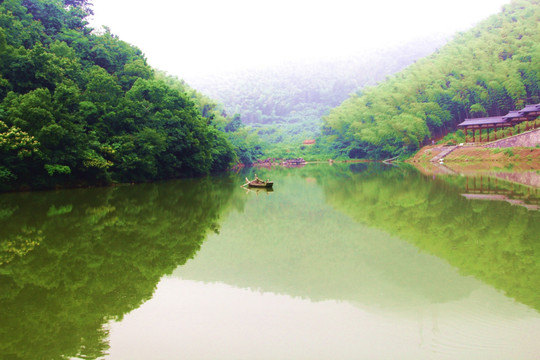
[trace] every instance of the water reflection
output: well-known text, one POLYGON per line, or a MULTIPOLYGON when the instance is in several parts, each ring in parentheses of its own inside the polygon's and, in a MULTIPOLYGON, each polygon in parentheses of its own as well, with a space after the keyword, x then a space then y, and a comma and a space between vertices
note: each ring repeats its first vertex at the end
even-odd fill
POLYGON ((0 359, 62 359, 76 356, 91 359, 99 358, 108 352, 108 333, 103 326, 111 319, 121 320, 123 316, 150 299, 160 278, 193 257, 208 233, 218 231, 220 217, 230 204, 231 189, 235 184, 229 179, 199 180, 98 189, 1 195, 0 200, 0 335, 0 359))
MULTIPOLYGON (((303 344, 303 356, 295 353, 296 346, 281 339, 270 350, 248 336, 254 333, 264 338, 275 336, 274 322, 263 314, 249 315, 260 321, 257 325, 237 319, 234 326, 246 330, 240 334, 229 328, 238 338, 247 337, 254 348, 235 348, 242 359, 268 353, 278 358, 334 358, 325 351, 338 353, 344 358, 514 358, 533 359, 539 351, 540 323, 538 291, 539 270, 538 247, 539 213, 506 203, 468 200, 461 195, 466 188, 466 177, 426 177, 409 168, 390 168, 375 164, 355 164, 350 166, 310 167, 273 173, 280 190, 270 197, 247 202, 243 213, 232 213, 223 225, 220 236, 210 236, 198 257, 175 271, 179 287, 194 285, 218 297, 219 289, 227 284, 239 292, 258 293, 265 306, 264 311, 281 320, 286 317, 294 319, 292 324, 281 324, 288 336, 303 344), (290 310, 299 300, 305 303, 305 310, 290 310), (266 301, 269 294, 282 296, 270 304, 266 301), (313 308, 308 322, 300 315, 313 308), (340 332, 334 326, 334 320, 344 325, 340 332), (323 335, 321 328, 333 329, 323 335), (302 328, 306 321, 310 324, 310 329, 302 328)), ((212 329, 227 321, 222 316, 206 319, 206 308, 192 307, 197 319, 210 325, 204 328, 212 339, 218 336, 212 329)), ((178 340, 185 347, 205 354, 211 345, 200 340, 188 344, 178 340)), ((231 312, 253 307, 243 299, 227 301, 231 312)), ((122 339, 123 329, 119 324, 117 336, 122 339)), ((167 280, 162 286, 176 286, 167 280)), ((224 348, 216 346, 211 348, 226 352, 224 348)))
MULTIPOLYGON (((533 358, 539 352, 540 304, 537 286, 540 281, 539 245, 540 212, 498 201, 479 201, 461 196, 476 189, 472 176, 425 176, 412 169, 370 164, 324 165, 290 169, 257 169, 258 176, 275 180, 274 193, 247 192, 240 187, 249 172, 228 177, 114 188, 26 194, 9 194, 0 196, 0 358, 34 359, 87 358, 125 359, 170 358, 292 359, 367 358, 502 358, 506 357, 533 358)), ((510 189, 508 182, 489 180, 488 191, 510 189)), ((527 195, 526 188, 515 187, 514 194, 527 195)))
POLYGON ((219 282, 208 283, 166 277, 159 284, 153 299, 125 317, 121 323, 115 322, 110 324, 111 340, 110 360, 142 360, 156 358, 156 353, 167 359, 289 359, 293 360, 338 359, 535 359, 539 351, 538 334, 540 318, 524 306, 517 305, 486 286, 481 286, 464 300, 421 307, 416 313, 401 317, 393 313, 372 311, 348 302, 330 300, 313 302, 307 299, 253 289, 235 287, 219 282))
MULTIPOLYGON (((417 305, 451 301, 465 297, 478 286, 477 282, 464 278, 453 268, 436 257, 425 253, 419 253, 416 247, 371 226, 359 224, 327 204, 325 190, 328 182, 335 178, 344 179, 350 172, 322 174, 327 167, 310 172, 291 170, 279 178, 279 190, 268 197, 253 197, 253 201, 248 201, 243 212, 232 213, 223 224, 219 235, 210 236, 202 252, 195 260, 178 269, 175 274, 192 280, 219 281, 239 287, 244 287, 309 299, 314 301, 337 300, 359 303, 377 308, 405 308, 417 305)), ((368 168, 366 172, 378 174, 376 169, 368 168)), ((348 205, 362 207, 351 199, 348 205)), ((338 191, 345 191, 349 188, 344 184, 338 191)))
POLYGON ((435 178, 423 176, 412 169, 395 168, 378 174, 367 171, 362 171, 346 175, 347 180, 329 179, 324 186, 327 201, 360 223, 379 228, 408 242, 428 253, 446 261, 465 275, 470 275, 503 291, 511 297, 540 311, 540 297, 535 284, 540 283, 540 244, 537 237, 540 232, 540 212, 533 211, 504 202, 472 201, 461 195, 467 188, 467 177, 447 175, 435 178))

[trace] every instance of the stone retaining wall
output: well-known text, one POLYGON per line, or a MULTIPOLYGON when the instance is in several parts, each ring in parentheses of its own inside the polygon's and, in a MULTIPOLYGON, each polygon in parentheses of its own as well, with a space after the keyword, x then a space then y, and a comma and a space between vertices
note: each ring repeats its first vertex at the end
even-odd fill
POLYGON ((520 147, 535 147, 540 144, 540 129, 538 129, 511 137, 503 139, 484 145, 484 147, 489 148, 497 148, 520 147))

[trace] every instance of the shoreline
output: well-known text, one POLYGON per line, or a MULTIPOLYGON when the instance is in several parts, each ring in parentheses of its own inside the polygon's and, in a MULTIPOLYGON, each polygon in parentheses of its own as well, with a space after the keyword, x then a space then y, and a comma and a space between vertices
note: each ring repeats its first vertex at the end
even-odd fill
POLYGON ((535 168, 540 169, 540 147, 521 147, 489 148, 481 146, 458 146, 453 149, 449 149, 449 146, 434 145, 424 147, 417 152, 414 156, 404 161, 407 163, 435 163, 439 162, 443 163, 482 163, 487 162, 492 163, 496 163, 504 165, 508 164, 525 163, 531 165, 535 168), (439 160, 437 156, 447 150, 451 150, 450 152, 439 160))
POLYGON ((531 162, 536 164, 540 169, 540 130, 534 129, 520 134, 486 143, 477 143, 454 145, 436 145, 424 146, 413 156, 405 161, 409 163, 436 162, 503 162, 507 163, 526 162, 531 162))

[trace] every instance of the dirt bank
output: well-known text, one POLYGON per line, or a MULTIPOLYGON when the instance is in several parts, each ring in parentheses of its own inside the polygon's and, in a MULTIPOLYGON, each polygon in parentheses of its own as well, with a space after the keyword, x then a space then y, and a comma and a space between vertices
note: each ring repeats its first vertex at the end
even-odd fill
POLYGON ((489 143, 479 144, 467 144, 460 146, 451 146, 437 145, 427 146, 423 148, 413 157, 407 161, 411 163, 434 162, 438 162, 440 157, 445 163, 454 162, 501 162, 506 163, 527 162, 534 163, 540 166, 540 128, 510 137, 489 143))
MULTIPOLYGON (((540 148, 526 148, 522 147, 504 148, 488 148, 472 146, 459 146, 443 158, 444 163, 457 162, 477 162, 504 163, 527 162, 531 167, 540 168, 540 148)), ((422 148, 415 156, 406 161, 412 163, 429 162, 448 147, 435 145, 422 148)))

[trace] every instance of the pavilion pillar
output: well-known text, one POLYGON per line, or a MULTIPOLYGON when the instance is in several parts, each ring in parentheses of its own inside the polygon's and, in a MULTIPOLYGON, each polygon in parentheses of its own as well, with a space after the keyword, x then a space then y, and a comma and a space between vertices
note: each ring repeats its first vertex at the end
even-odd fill
POLYGON ((497 130, 497 126, 495 124, 494 133, 494 140, 497 140, 497 132, 496 134, 497 130))
POLYGON ((490 140, 490 136, 489 131, 490 130, 488 127, 487 132, 487 142, 491 141, 490 140))
POLYGON ((467 131, 468 133, 466 126, 465 128, 465 144, 467 141, 467 131))
POLYGON ((480 193, 483 193, 483 176, 480 176, 480 193))

